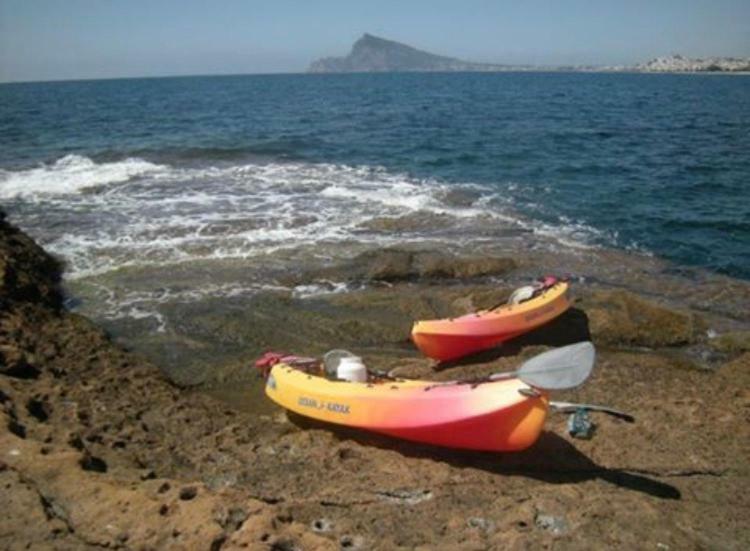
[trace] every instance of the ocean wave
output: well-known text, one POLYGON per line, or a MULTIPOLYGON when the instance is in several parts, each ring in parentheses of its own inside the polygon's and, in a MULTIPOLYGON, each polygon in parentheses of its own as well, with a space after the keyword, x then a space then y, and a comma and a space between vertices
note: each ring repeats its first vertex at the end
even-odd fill
POLYGON ((67 260, 69 279, 89 277, 128 267, 173 265, 199 260, 259 259, 279 251, 357 243, 375 246, 431 242, 461 249, 474 243, 505 243, 509 250, 524 248, 532 236, 538 249, 541 241, 566 247, 587 247, 603 237, 594 228, 567 219, 552 223, 526 218, 514 210, 514 184, 508 184, 507 189, 470 183, 448 183, 390 171, 382 167, 300 162, 252 162, 228 164, 163 165, 137 158, 98 163, 89 158, 70 154, 54 163, 27 170, 0 173, 0 197, 13 200, 24 218, 18 222, 49 249, 67 260))
POLYGON ((274 139, 260 139, 252 143, 244 143, 238 146, 196 146, 192 147, 180 146, 167 146, 152 148, 147 147, 99 151, 91 156, 94 161, 102 163, 116 162, 131 158, 141 159, 157 164, 197 166, 201 164, 217 164, 222 165, 250 163, 305 161, 305 152, 320 145, 319 140, 313 137, 303 136, 282 137, 274 139))
POLYGON ((107 163, 97 163, 88 157, 71 154, 61 158, 54 163, 19 171, 0 170, 0 198, 9 199, 22 197, 29 198, 40 195, 57 195, 77 193, 91 188, 129 181, 133 178, 156 173, 167 169, 167 167, 136 158, 128 158, 120 161, 107 163))

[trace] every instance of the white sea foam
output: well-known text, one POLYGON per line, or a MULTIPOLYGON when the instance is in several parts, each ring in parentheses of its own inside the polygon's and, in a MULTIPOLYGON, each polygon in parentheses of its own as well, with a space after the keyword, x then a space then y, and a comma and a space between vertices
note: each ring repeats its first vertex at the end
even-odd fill
POLYGON ((168 168, 139 159, 132 158, 117 162, 99 164, 86 157, 75 155, 68 155, 51 164, 20 171, 12 171, 0 170, 0 198, 8 199, 20 197, 28 198, 40 195, 67 194, 79 192, 89 188, 127 181, 135 177, 157 172, 168 168))
MULTIPOLYGON (((0 196, 20 207, 18 223, 50 249, 67 260, 68 278, 77 279, 128 267, 173 265, 197 260, 256 259, 262 261, 270 253, 308 246, 354 243, 385 245, 426 240, 457 246, 509 237, 515 228, 548 241, 556 241, 567 246, 584 246, 594 230, 570 220, 556 225, 537 222, 514 214, 511 185, 504 191, 468 183, 463 186, 478 198, 456 205, 444 199, 462 185, 417 178, 379 168, 315 163, 259 163, 198 167, 170 167, 135 158, 101 164, 84 157, 69 155, 50 165, 14 172, 0 171, 0 196), (440 217, 396 231, 378 230, 369 221, 426 215, 440 217)), ((297 289, 299 295, 322 293, 324 289, 297 289)))
POLYGON ((292 295, 296 298, 308 298, 327 295, 344 293, 353 289, 353 287, 348 282, 339 282, 323 281, 315 284, 301 285, 295 286, 292 291, 292 295))

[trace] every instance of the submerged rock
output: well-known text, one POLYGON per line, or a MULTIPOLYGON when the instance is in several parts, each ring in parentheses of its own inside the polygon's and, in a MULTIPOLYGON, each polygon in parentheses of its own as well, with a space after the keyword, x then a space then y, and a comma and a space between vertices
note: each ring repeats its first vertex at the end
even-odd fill
POLYGON ((312 275, 316 279, 327 279, 337 281, 378 281, 391 282, 450 279, 463 279, 503 275, 515 269, 517 265, 514 259, 482 256, 476 257, 459 257, 435 251, 415 251, 393 248, 364 252, 352 260, 312 275))
POLYGON ((708 341, 710 346, 717 351, 729 354, 739 354, 745 352, 750 352, 750 331, 737 331, 719 335, 708 341))
POLYGON ((455 219, 447 214, 439 214, 427 212, 418 212, 398 217, 379 217, 368 220, 360 225, 362 229, 389 234, 406 232, 429 231, 437 227, 445 227, 455 223, 455 219))

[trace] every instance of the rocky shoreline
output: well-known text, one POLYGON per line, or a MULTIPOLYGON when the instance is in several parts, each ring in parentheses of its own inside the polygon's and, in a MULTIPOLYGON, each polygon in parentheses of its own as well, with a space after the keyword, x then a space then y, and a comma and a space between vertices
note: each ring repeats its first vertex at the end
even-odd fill
MULTIPOLYGON (((334 343, 360 350, 373 367, 399 370, 402 375, 450 379, 509 367, 545 348, 591 337, 600 351, 595 374, 583 388, 559 398, 612 404, 637 416, 635 426, 599 416, 593 440, 573 440, 566 434, 564 416, 551 416, 541 441, 523 453, 503 455, 442 450, 308 423, 278 410, 263 399, 259 381, 234 406, 194 388, 179 387, 174 373, 123 347, 87 319, 63 308, 60 264, 0 216, 0 469, 6 514, 0 522, 0 548, 356 549, 619 548, 702 548, 745 549, 750 543, 750 466, 750 319, 733 303, 746 304, 750 291, 746 281, 694 282, 694 293, 666 278, 641 287, 643 293, 592 282, 575 284, 576 306, 553 323, 469 365, 456 365, 437 371, 410 348, 405 330, 414 318, 465 311, 504 297, 509 291, 485 279, 489 275, 521 273, 530 269, 527 262, 386 251, 334 269, 369 284, 359 290, 303 302, 277 292, 254 299, 241 314, 195 317, 193 332, 231 336, 236 352, 223 370, 222 381, 250 380, 249 361, 264 347, 281 347, 301 353, 318 353, 334 343)), ((303 281, 331 274, 301 274, 303 281)))

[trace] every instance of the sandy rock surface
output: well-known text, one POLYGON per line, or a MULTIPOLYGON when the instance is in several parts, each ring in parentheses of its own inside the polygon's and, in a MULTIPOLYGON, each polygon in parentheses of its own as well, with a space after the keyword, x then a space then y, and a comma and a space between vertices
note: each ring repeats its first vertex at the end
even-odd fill
MULTIPOLYGON (((266 404, 258 409, 233 408, 199 390, 176 387, 149 361, 122 348, 89 321, 62 309, 58 289, 60 266, 23 235, 0 219, 0 490, 5 513, 0 520, 0 548, 245 549, 602 549, 748 549, 750 539, 750 359, 744 331, 707 337, 715 312, 673 305, 626 291, 607 289, 583 290, 574 308, 545 328, 473 361, 436 368, 411 350, 403 332, 412 318, 472 310, 508 293, 485 284, 420 286, 412 281, 327 298, 296 314, 302 319, 330 321, 288 338, 269 330, 267 339, 252 343, 294 346, 312 338, 368 345, 374 367, 399 370, 402 375, 449 379, 511 368, 541 350, 590 336, 599 348, 595 374, 583 388, 555 398, 610 404, 637 416, 635 425, 597 415, 595 438, 581 441, 567 436, 565 416, 551 415, 542 438, 531 449, 515 454, 472 453, 439 449, 312 423, 266 404), (365 306, 377 312, 356 325, 358 314, 365 306)), ((391 256, 390 273, 412 280, 423 268, 464 277, 465 272, 513 269, 499 262, 473 269, 463 260, 449 270, 441 259, 391 256)), ((247 402, 264 402, 259 382, 248 390, 247 402)), ((254 314, 268 316, 280 302, 268 297, 268 309, 258 308, 254 314)), ((238 361, 229 378, 245 375, 238 361)), ((287 313, 300 310, 285 297, 287 313)), ((248 349, 244 368, 258 350, 248 349)))

